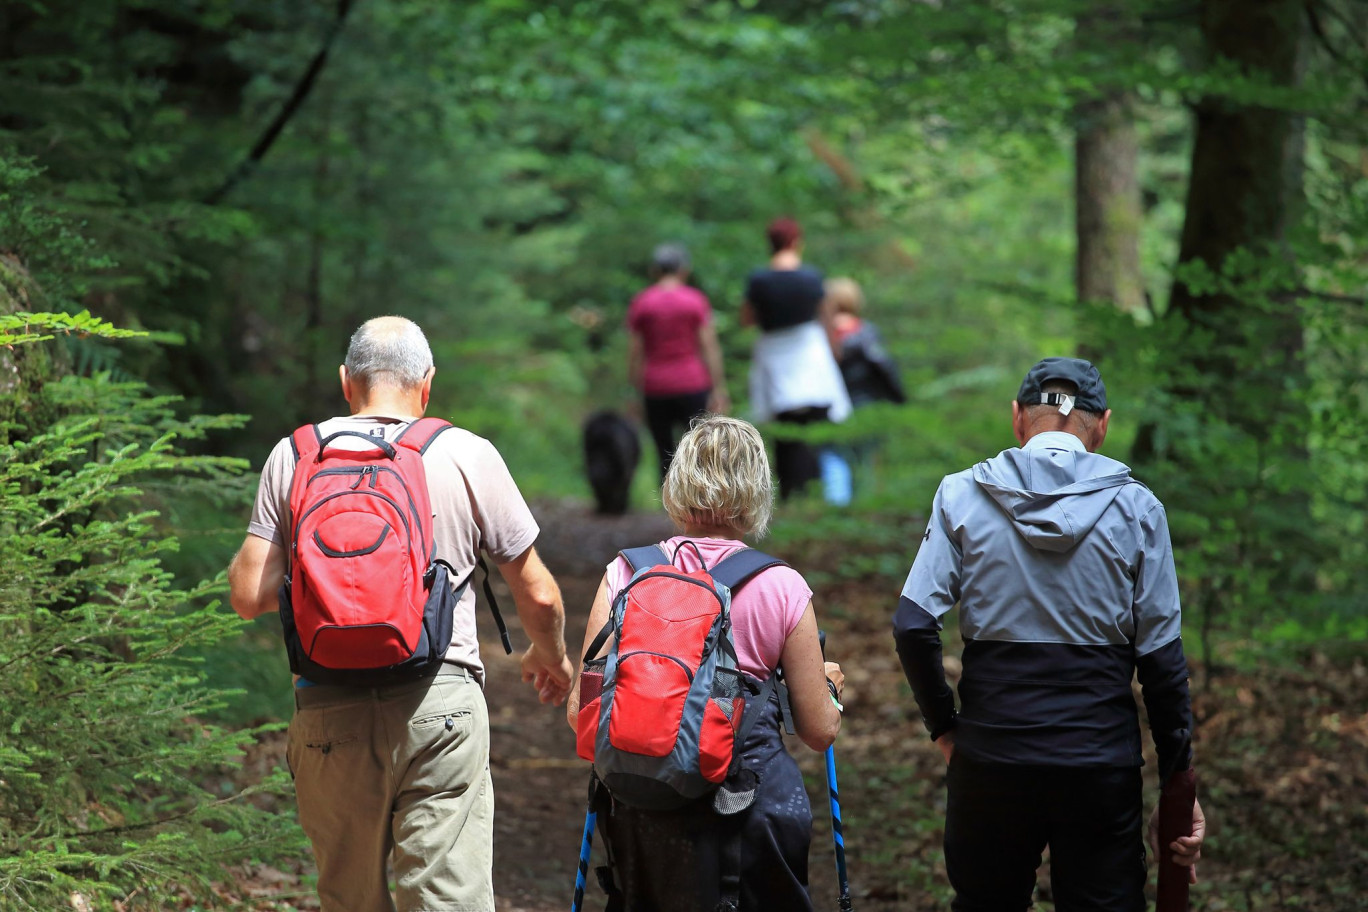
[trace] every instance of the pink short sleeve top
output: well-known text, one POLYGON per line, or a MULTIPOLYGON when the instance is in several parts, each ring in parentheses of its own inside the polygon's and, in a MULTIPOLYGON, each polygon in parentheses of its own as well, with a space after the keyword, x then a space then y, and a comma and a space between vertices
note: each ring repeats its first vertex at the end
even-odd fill
MULTIPOLYGON (((779 665, 784 646, 812 599, 812 591, 798 572, 786 566, 767 569, 751 579, 735 594, 731 608, 733 636, 739 667, 759 680, 766 680, 779 665)), ((687 572, 700 569, 699 556, 691 546, 679 547, 682 542, 691 541, 696 545, 709 568, 730 554, 747 547, 742 541, 675 536, 659 544, 667 556, 674 556, 674 565, 687 572)), ((632 569, 625 559, 619 557, 607 566, 606 577, 610 602, 631 578, 632 569)))
POLYGON ((626 326, 641 337, 643 350, 643 393, 648 396, 674 396, 707 392, 712 386, 711 378, 700 351, 699 329, 711 322, 712 314, 707 298, 698 290, 685 285, 650 286, 635 297, 629 308, 626 326))

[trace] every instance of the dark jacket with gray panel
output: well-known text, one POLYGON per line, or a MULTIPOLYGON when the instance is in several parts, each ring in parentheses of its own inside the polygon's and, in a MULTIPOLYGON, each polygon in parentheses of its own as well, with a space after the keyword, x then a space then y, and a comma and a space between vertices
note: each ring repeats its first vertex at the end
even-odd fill
POLYGON ((941 482, 928 527, 903 591, 893 625, 899 656, 933 738, 954 728, 957 753, 978 762, 1052 766, 1126 767, 1142 764, 1138 715, 1131 688, 1132 673, 1138 673, 1162 769, 1185 768, 1190 759, 1185 740, 1193 725, 1180 627, 1178 586, 1164 507, 1123 463, 1086 451, 1077 436, 1049 431, 941 482), (958 602, 964 647, 959 712, 941 666, 941 618, 958 602))

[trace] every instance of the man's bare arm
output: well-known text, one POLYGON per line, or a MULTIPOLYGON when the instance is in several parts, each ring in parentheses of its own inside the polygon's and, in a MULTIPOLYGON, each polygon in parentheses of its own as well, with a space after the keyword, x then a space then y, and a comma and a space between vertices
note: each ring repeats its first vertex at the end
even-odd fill
POLYGON ((521 661, 524 681, 533 683, 541 701, 562 705, 568 693, 573 669, 566 652, 564 636, 564 610, 559 589, 554 579, 533 548, 529 547, 521 556, 498 566, 513 595, 519 618, 531 642, 521 661))
POLYGON ((278 610, 278 591, 283 582, 286 568, 286 551, 278 544, 250 533, 228 567, 231 606, 241 617, 248 620, 278 610))

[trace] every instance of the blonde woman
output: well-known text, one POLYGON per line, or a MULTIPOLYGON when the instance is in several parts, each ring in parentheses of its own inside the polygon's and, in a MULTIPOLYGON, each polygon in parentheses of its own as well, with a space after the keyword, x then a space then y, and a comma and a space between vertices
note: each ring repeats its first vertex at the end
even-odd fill
MULTIPOLYGON (((781 711, 776 697, 765 706, 742 746, 742 767, 758 777, 755 803, 735 816, 718 816, 710 798, 676 811, 644 811, 617 804, 597 818, 612 860, 613 881, 625 908, 637 912, 694 912, 715 907, 723 892, 723 873, 739 866, 740 910, 812 910, 807 888, 812 812, 798 767, 782 743, 781 711)), ((680 441, 662 489, 663 505, 681 533, 659 544, 683 571, 712 565, 744 547, 743 536, 764 536, 774 501, 769 464, 759 431, 742 420, 714 416, 698 419, 680 441)), ((814 751, 823 751, 836 740, 842 719, 830 696, 840 694, 845 679, 838 664, 823 661, 810 587, 794 569, 778 565, 762 572, 733 595, 731 621, 739 668, 761 682, 783 669, 797 735, 814 751)), ((608 567, 593 604, 581 655, 607 620, 614 597, 633 575, 630 566, 620 557, 608 567)), ((567 703, 570 726, 578 724, 578 677, 567 703)))

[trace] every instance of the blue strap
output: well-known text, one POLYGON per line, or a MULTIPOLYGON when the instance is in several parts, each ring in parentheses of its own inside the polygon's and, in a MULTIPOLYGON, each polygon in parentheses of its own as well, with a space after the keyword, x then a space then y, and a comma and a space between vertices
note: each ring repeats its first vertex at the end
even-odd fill
POLYGON ((746 548, 729 556, 717 564, 710 572, 714 580, 726 586, 734 593, 743 585, 760 572, 773 566, 786 565, 786 562, 755 549, 746 548))
POLYGON ((634 573, 646 568, 671 563, 670 559, 658 545, 650 545, 619 551, 620 555, 628 562, 634 573))

